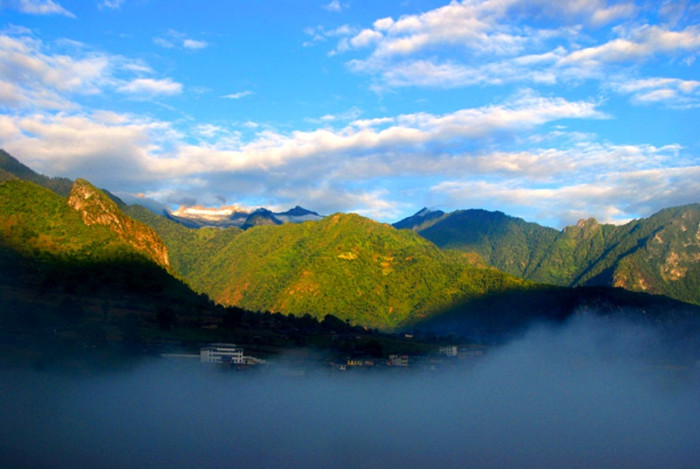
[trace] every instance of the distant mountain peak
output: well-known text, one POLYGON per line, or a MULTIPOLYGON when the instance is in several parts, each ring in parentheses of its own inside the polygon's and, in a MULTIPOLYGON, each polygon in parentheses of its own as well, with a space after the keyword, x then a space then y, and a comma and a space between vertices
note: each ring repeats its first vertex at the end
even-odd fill
POLYGON ((393 224, 394 227, 398 229, 410 229, 416 231, 424 228, 430 223, 434 222, 445 214, 442 210, 431 210, 426 207, 424 207, 413 215, 393 224))
POLYGON ((311 211, 300 206, 296 205, 295 207, 285 212, 277 213, 274 215, 283 216, 288 216, 297 217, 311 215, 316 216, 320 216, 317 212, 311 211))
POLYGON ((284 222, 278 219, 270 210, 263 208, 258 208, 247 217, 244 223, 241 227, 242 229, 246 230, 255 226, 268 225, 280 225, 284 223, 284 222))
POLYGON ((263 207, 259 207, 252 212, 252 214, 271 214, 274 213, 270 210, 263 207))

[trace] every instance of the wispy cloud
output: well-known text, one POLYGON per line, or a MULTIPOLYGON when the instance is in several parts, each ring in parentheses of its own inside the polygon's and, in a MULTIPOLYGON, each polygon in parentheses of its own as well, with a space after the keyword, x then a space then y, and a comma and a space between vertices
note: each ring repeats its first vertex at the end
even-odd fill
POLYGON ((206 48, 209 46, 208 42, 200 40, 186 39, 185 39, 182 44, 183 48, 194 50, 198 50, 206 48))
POLYGON ((694 108, 700 106, 700 81, 694 80, 687 80, 672 78, 651 77, 640 79, 620 79, 619 81, 611 80, 610 87, 618 93, 630 95, 633 103, 638 104, 655 104, 659 103, 674 108, 694 108))
POLYGON ((41 52, 44 47, 42 42, 28 35, 14 36, 0 35, 0 83, 4 92, 0 104, 11 107, 33 107, 59 109, 71 106, 65 94, 95 94, 110 82, 115 63, 110 56, 99 54, 81 54, 78 58, 64 55, 48 55, 41 52))
POLYGON ((42 15, 63 15, 71 18, 75 18, 74 14, 64 8, 58 3, 51 0, 5 0, 4 5, 1 6, 13 8, 25 14, 42 15))
POLYGON ((307 119, 307 121, 313 123, 318 124, 335 122, 342 121, 355 121, 359 118, 362 113, 360 109, 354 106, 349 109, 343 112, 335 114, 325 114, 319 118, 315 118, 307 119))
POLYGON ((181 94, 183 85, 169 78, 163 79, 137 78, 125 83, 117 88, 117 91, 128 94, 153 96, 158 95, 170 95, 181 94))
POLYGON ((657 54, 672 54, 678 52, 692 52, 700 49, 700 27, 689 27, 681 31, 670 31, 657 26, 645 26, 634 29, 624 37, 614 39, 602 45, 574 51, 563 59, 563 63, 579 63, 588 66, 598 66, 604 63, 615 63, 644 60, 648 60, 657 54))
POLYGON ((248 90, 244 90, 244 91, 237 92, 222 96, 222 98, 235 100, 250 96, 254 94, 252 91, 248 90))
MULTIPOLYGON (((348 38, 357 32, 356 28, 346 24, 345 24, 332 29, 329 29, 321 25, 313 27, 308 27, 303 30, 304 34, 310 38, 302 44, 306 47, 325 42, 329 39, 341 38, 341 44, 347 42, 348 38)), ((347 50, 348 46, 343 48, 347 50)))
POLYGON ((101 0, 98 5, 99 5, 99 8, 117 9, 121 8, 122 4, 126 1, 124 0, 101 0))
POLYGON ((348 7, 348 4, 339 0, 333 0, 326 4, 322 5, 322 8, 328 11, 333 12, 340 12, 344 9, 348 7))
POLYGON ((153 38, 153 42, 160 47, 169 48, 182 48, 190 50, 201 50, 206 48, 210 45, 208 41, 194 39, 181 32, 173 30, 169 30, 165 35, 153 38))
POLYGON ((182 92, 183 85, 170 78, 155 79, 147 76, 154 72, 148 65, 136 60, 91 50, 78 43, 64 40, 50 46, 32 36, 29 30, 16 35, 0 34, 0 107, 13 108, 67 110, 79 107, 73 99, 78 96, 93 95, 115 91, 126 94, 147 96, 160 95, 174 95, 182 92), (46 52, 58 48, 63 49, 61 53, 50 53, 46 52))

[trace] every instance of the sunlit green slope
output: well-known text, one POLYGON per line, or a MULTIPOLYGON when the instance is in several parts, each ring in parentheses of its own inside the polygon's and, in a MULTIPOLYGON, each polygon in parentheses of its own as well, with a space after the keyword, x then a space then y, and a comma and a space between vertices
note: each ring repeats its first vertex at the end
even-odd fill
POLYGON ((523 281, 488 267, 475 255, 443 251, 414 233, 399 230, 353 214, 336 214, 317 222, 253 227, 244 232, 182 230, 164 222, 151 221, 170 248, 173 264, 181 266, 184 279, 199 291, 205 292, 217 301, 253 310, 266 310, 298 315, 307 313, 319 318, 331 314, 356 324, 387 329, 414 323, 464 299, 528 285, 523 281), (200 261, 184 261, 194 258, 192 251, 201 252, 200 261), (184 239, 191 244, 191 252, 183 245, 184 239))

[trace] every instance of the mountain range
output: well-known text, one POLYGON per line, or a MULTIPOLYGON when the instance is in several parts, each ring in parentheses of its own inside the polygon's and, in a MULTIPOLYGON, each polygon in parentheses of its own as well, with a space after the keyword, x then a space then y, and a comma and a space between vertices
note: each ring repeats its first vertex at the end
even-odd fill
POLYGON ((237 227, 245 230, 254 226, 265 225, 280 225, 286 223, 297 223, 322 219, 324 217, 317 213, 297 206, 287 211, 276 213, 264 208, 260 208, 251 211, 235 206, 227 206, 216 208, 210 208, 199 206, 189 206, 183 205, 172 211, 168 209, 163 210, 163 214, 168 218, 190 228, 214 227, 219 228, 237 227))
MULTIPOLYGON (((0 252, 6 260, 0 273, 7 291, 20 283, 26 291, 58 284, 65 290, 95 299, 96 292, 110 290, 109 299, 91 301, 84 309, 98 310, 96 303, 113 304, 120 298, 144 296, 149 321, 169 321, 174 313, 182 321, 201 320, 207 296, 221 305, 323 319, 328 313, 348 323, 385 330, 399 330, 413 327, 468 324, 471 330, 505 331, 536 318, 561 319, 587 307, 610 312, 643 309, 649 318, 690 319, 692 332, 697 329, 698 305, 698 205, 667 209, 656 215, 618 227, 587 220, 559 232, 496 212, 473 210, 446 213, 424 210, 392 227, 354 214, 335 214, 299 223, 289 222, 310 213, 300 208, 272 215, 282 223, 253 223, 244 227, 191 227, 137 205, 129 205, 82 179, 74 180, 66 193, 64 180, 40 176, 4 152, 0 167, 0 252), (643 290, 647 293, 628 292, 612 286, 643 290), (649 292, 679 298, 684 304, 649 292)), ((271 213, 258 211, 263 219, 271 213)))
POLYGON ((560 231, 497 212, 481 210, 461 210, 449 213, 424 209, 412 216, 394 224, 396 228, 412 230, 444 249, 455 249, 479 254, 484 261, 500 270, 531 281, 564 286, 608 286, 661 295, 700 305, 700 203, 664 209, 648 218, 631 221, 623 225, 601 224, 592 218, 580 220, 576 225, 568 226, 560 231))

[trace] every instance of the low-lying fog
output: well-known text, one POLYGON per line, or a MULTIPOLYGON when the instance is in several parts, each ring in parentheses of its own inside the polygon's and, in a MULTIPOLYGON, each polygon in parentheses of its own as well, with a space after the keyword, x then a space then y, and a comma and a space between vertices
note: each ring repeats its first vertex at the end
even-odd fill
POLYGON ((565 328, 535 328, 523 338, 494 350, 474 364, 436 372, 362 373, 318 373, 295 378, 276 373, 224 372, 194 363, 156 360, 134 370, 77 377, 61 372, 10 370, 0 371, 0 465, 4 467, 185 467, 277 467, 282 468, 335 467, 700 467, 700 379, 694 356, 687 367, 678 370, 668 365, 653 333, 647 329, 590 317, 578 317, 565 328))

